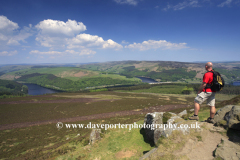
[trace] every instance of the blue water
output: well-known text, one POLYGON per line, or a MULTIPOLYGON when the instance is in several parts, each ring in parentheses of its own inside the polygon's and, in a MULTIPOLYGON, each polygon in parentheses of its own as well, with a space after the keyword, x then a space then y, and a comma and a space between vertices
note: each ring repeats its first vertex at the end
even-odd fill
POLYGON ((24 83, 24 86, 25 84, 28 88, 28 94, 31 95, 39 95, 48 94, 61 92, 56 90, 45 88, 36 84, 24 83))
POLYGON ((141 82, 152 83, 156 83, 158 82, 153 79, 144 77, 135 77, 141 79, 143 81, 141 82))
POLYGON ((240 81, 235 81, 237 82, 233 82, 233 86, 240 86, 240 81))

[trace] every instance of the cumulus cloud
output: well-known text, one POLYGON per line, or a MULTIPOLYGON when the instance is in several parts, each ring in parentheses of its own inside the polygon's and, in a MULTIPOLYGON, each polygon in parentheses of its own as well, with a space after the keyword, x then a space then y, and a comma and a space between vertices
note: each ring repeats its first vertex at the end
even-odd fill
POLYGON ((28 53, 33 54, 47 55, 62 55, 62 52, 56 51, 52 51, 42 52, 37 50, 33 50, 28 53))
POLYGON ((7 45, 19 45, 20 43, 21 42, 19 41, 26 42, 25 39, 32 35, 32 32, 30 28, 29 27, 25 27, 22 29, 18 29, 20 28, 17 23, 13 22, 6 17, 4 16, 0 16, 0 45, 4 46, 7 45))
POLYGON ((138 0, 114 0, 115 2, 119 4, 123 4, 136 5, 138 4, 138 0))
POLYGON ((4 51, 0 52, 0 56, 12 56, 17 54, 18 53, 15 49, 15 51, 4 51))
POLYGON ((89 49, 84 49, 78 54, 81 55, 89 55, 97 53, 96 52, 89 49))
POLYGON ((120 43, 124 44, 128 44, 130 43, 124 40, 120 43))
POLYGON ((79 52, 77 52, 73 50, 66 50, 65 53, 71 54, 75 55, 73 54, 78 55, 86 55, 95 54, 96 52, 92 50, 86 48, 84 49, 79 52))
POLYGON ((40 42, 41 45, 45 47, 60 48, 64 48, 66 43, 67 43, 67 38, 61 37, 53 37, 45 35, 38 35, 35 40, 39 42, 40 42))
POLYGON ((168 6, 163 9, 165 11, 166 11, 170 9, 177 10, 181 10, 188 7, 200 7, 198 0, 184 0, 183 2, 179 3, 176 5, 175 6, 167 5, 168 6))
POLYGON ((35 27, 40 30, 40 34, 44 35, 55 36, 59 37, 62 36, 73 36, 81 32, 86 30, 86 26, 81 22, 76 22, 78 21, 67 19, 69 20, 65 23, 66 22, 56 20, 48 19, 49 20, 44 20, 38 23, 35 27))
POLYGON ((221 3, 221 4, 218 5, 218 7, 223 7, 227 5, 229 6, 232 2, 232 0, 226 0, 226 1, 221 3))
POLYGON ((168 42, 165 40, 161 40, 157 41, 153 40, 147 40, 149 41, 144 41, 141 43, 134 43, 127 46, 125 46, 125 48, 136 49, 142 51, 152 49, 158 49, 160 48, 164 50, 169 49, 173 49, 180 50, 178 49, 190 48, 186 46, 188 44, 184 43, 174 43, 168 42))
POLYGON ((39 22, 35 27, 39 29, 39 33, 36 38, 36 41, 40 42, 41 45, 45 47, 49 47, 51 51, 52 50, 60 49, 65 50, 66 48, 69 50, 76 50, 75 52, 79 54, 79 55, 90 54, 96 53, 97 52, 90 50, 93 49, 109 49, 109 48, 117 50, 123 48, 122 45, 119 44, 110 39, 106 40, 103 40, 103 38, 96 35, 92 35, 83 33, 84 34, 78 34, 81 32, 85 31, 86 27, 82 22, 78 22, 74 20, 69 20, 66 22, 55 20, 48 19, 43 21, 39 22))
POLYGON ((57 47, 57 48, 61 47, 65 47, 65 45, 67 42, 67 38, 71 38, 80 33, 81 32, 86 30, 86 26, 81 22, 78 22, 74 20, 70 20, 70 19, 66 22, 61 21, 57 20, 47 19, 49 20, 44 20, 40 22, 35 26, 39 31, 39 32, 36 38, 36 41, 40 42, 41 45, 45 47, 57 47))
POLYGON ((117 50, 123 48, 123 46, 117 43, 110 39, 105 41, 104 42, 103 38, 96 35, 85 34, 84 32, 84 34, 80 34, 75 37, 71 39, 68 39, 67 42, 68 46, 66 47, 69 49, 78 48, 82 48, 86 47, 91 48, 106 49, 111 48, 117 50))
POLYGON ((19 28, 18 24, 14 22, 13 22, 6 17, 4 16, 0 16, 0 23, 1 21, 0 26, 0 31, 11 32, 14 30, 19 28))

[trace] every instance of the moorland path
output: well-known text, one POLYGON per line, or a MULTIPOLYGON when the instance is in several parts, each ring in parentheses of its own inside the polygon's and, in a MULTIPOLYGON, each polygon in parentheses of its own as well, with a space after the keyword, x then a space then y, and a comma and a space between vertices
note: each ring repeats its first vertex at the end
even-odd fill
POLYGON ((39 125, 43 125, 55 123, 60 122, 74 122, 90 120, 97 119, 102 119, 120 116, 136 115, 141 114, 145 114, 151 112, 163 112, 170 111, 174 109, 182 108, 186 108, 190 106, 186 105, 162 105, 160 106, 154 106, 142 109, 130 110, 113 112, 97 114, 91 115, 74 117, 70 118, 66 118, 47 120, 41 121, 29 122, 17 123, 0 125, 0 130, 6 130, 10 129, 27 127, 39 125))

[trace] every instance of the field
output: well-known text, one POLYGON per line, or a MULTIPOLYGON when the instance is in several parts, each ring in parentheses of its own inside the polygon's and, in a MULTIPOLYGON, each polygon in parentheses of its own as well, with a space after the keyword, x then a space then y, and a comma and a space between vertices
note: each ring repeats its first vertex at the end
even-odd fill
POLYGON ((6 73, 0 76, 0 79, 8 80, 12 80, 20 82, 31 83, 37 84, 44 87, 49 88, 65 91, 77 91, 90 88, 102 88, 107 86, 122 85, 129 85, 138 84, 142 83, 140 79, 136 78, 126 78, 126 76, 122 76, 117 74, 109 74, 105 72, 96 71, 92 71, 75 67, 42 67, 38 68, 32 67, 33 68, 15 71, 6 73))
MULTIPOLYGON (((129 124, 135 122, 142 123, 145 114, 149 112, 160 111, 167 111, 172 110, 177 113, 183 110, 183 108, 192 109, 194 95, 161 94, 155 93, 131 93, 112 91, 106 91, 104 92, 76 93, 61 93, 49 95, 36 96, 18 97, 3 99, 0 100, 0 136, 1 141, 0 150, 2 151, 0 159, 8 158, 11 159, 52 159, 56 158, 64 159, 70 156, 77 158, 87 159, 95 157, 95 153, 100 153, 102 157, 107 156, 97 148, 101 146, 91 146, 93 154, 91 157, 88 148, 88 138, 91 130, 86 128, 78 129, 65 129, 67 128, 57 129, 56 122, 83 124, 93 123, 98 124, 118 124, 116 123, 129 124), (58 157, 62 155, 64 157, 58 157)), ((129 153, 134 160, 143 155, 144 151, 150 150, 152 146, 144 141, 144 137, 140 134, 140 130, 135 129, 131 131, 126 130, 110 130, 104 131, 106 138, 100 145, 106 146, 104 150, 109 152, 108 160, 116 156, 124 158, 129 153), (134 149, 136 145, 142 146, 138 149, 134 149), (134 141, 134 143, 129 143, 134 141)), ((235 96, 218 95, 227 100, 235 96)))
MULTIPOLYGON (((137 76, 145 76, 160 81, 180 81, 192 83, 199 83, 199 80, 204 76, 202 75, 206 72, 204 68, 205 63, 191 63, 183 62, 161 61, 120 61, 118 62, 107 62, 103 63, 89 64, 81 65, 80 68, 96 71, 102 71, 114 73, 118 73, 124 75, 128 77, 137 76)), ((225 79, 226 82, 229 83, 234 80, 239 80, 239 72, 240 74, 239 62, 227 62, 223 63, 214 63, 213 69, 220 72, 225 79)))
POLYGON ((122 76, 114 74, 106 74, 105 72, 95 71, 88 70, 75 67, 46 67, 36 68, 32 67, 32 68, 25 69, 11 72, 5 74, 0 77, 3 79, 7 79, 12 80, 20 78, 21 76, 35 73, 46 74, 51 74, 61 78, 63 78, 71 80, 76 81, 82 78, 88 78, 93 77, 91 78, 98 77, 109 77, 114 79, 129 80, 136 80, 135 78, 129 79, 128 79, 124 76, 122 76))

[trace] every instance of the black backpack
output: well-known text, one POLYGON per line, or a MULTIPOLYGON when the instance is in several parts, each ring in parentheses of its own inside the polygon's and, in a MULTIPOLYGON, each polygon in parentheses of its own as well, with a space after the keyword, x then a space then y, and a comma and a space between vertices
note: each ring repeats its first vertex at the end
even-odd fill
MULTIPOLYGON (((217 92, 222 90, 225 84, 224 80, 220 74, 219 72, 213 70, 208 72, 212 72, 213 74, 213 80, 212 84, 207 84, 206 88, 212 88, 210 89, 217 92)), ((206 92, 206 89, 205 90, 206 92)))

